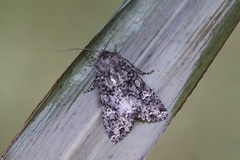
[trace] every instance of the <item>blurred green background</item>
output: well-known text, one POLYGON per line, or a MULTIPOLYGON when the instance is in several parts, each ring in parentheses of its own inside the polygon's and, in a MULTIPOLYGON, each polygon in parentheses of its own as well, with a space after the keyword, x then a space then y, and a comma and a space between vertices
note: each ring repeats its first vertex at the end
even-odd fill
MULTIPOLYGON (((123 0, 84 0, 59 2, 61 1, 49 1, 45 0, 39 1, 24 0, 26 1, 2 1, 0 7, 0 76, 1 80, 0 87, 0 154, 2 154, 12 139, 20 129, 23 124, 35 107, 43 98, 56 81, 76 57, 78 53, 73 53, 65 52, 61 53, 55 52, 59 50, 77 47, 85 47, 95 34, 99 31, 109 18, 118 8, 123 0)), ((240 25, 238 25, 202 79, 181 110, 148 156, 148 160, 157 159, 176 159, 180 160, 197 159, 240 159, 240 119, 238 115, 240 112, 240 98, 239 94, 240 88, 240 54, 238 53, 240 49, 240 25)))

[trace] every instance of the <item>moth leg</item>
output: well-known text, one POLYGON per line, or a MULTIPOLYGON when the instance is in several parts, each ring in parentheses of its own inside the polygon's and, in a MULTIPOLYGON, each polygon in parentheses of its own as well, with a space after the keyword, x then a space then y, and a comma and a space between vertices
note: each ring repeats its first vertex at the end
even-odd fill
POLYGON ((128 59, 123 58, 126 63, 138 74, 143 75, 148 75, 154 72, 154 70, 152 70, 148 72, 141 71, 141 70, 137 68, 131 63, 127 60, 128 59))
POLYGON ((97 59, 92 56, 92 54, 91 56, 89 52, 86 52, 86 55, 90 57, 91 60, 95 61, 97 59))
POLYGON ((146 72, 142 71, 134 66, 133 65, 134 68, 133 69, 137 74, 144 75, 148 75, 153 73, 155 71, 153 70, 152 70, 148 72, 146 72))
POLYGON ((95 89, 96 85, 96 81, 95 79, 91 85, 90 85, 88 89, 83 91, 83 93, 86 93, 91 91, 95 89))

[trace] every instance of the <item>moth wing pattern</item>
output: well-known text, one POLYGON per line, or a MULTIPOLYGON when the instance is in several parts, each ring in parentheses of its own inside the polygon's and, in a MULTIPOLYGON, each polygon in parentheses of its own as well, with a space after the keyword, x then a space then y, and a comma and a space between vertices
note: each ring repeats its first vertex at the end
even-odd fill
POLYGON ((138 74, 144 75, 153 73, 153 71, 147 72, 143 72, 137 68, 126 59, 122 58, 132 69, 135 73, 135 80, 132 82, 135 84, 133 84, 135 88, 132 90, 135 94, 133 98, 135 98, 140 101, 140 105, 137 106, 137 118, 138 118, 149 123, 159 122, 166 119, 168 115, 167 111, 163 104, 156 94, 139 76, 138 74))
POLYGON ((101 50, 98 58, 95 63, 95 73, 96 75, 95 80, 99 88, 100 98, 102 109, 102 113, 104 126, 109 138, 112 142, 117 143, 123 139, 130 131, 132 128, 135 118, 138 118, 149 123, 162 121, 166 119, 168 115, 167 111, 162 103, 155 93, 152 90, 137 74, 147 74, 134 67, 129 61, 125 59, 117 52, 110 52, 105 50, 101 50))

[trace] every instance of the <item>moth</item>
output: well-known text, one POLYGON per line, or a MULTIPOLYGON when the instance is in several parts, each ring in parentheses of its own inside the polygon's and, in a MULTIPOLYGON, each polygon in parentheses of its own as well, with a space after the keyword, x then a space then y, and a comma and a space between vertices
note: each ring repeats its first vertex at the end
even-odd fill
POLYGON ((93 89, 95 85, 98 85, 99 91, 102 110, 102 115, 104 127, 107 134, 110 140, 115 144, 124 139, 131 130, 133 126, 134 120, 137 118, 143 121, 150 123, 159 122, 164 120, 168 117, 168 113, 162 102, 149 86, 138 76, 141 75, 147 75, 152 73, 154 71, 148 72, 144 72, 137 68, 126 59, 124 58, 117 52, 115 46, 115 50, 111 52, 104 49, 100 51, 98 57, 95 61, 95 76, 94 85, 85 92, 87 92, 93 89))

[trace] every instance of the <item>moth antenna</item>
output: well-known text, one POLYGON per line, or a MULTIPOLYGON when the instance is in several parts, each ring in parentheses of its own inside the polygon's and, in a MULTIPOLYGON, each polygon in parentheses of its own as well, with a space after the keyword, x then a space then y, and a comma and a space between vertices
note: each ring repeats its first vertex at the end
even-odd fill
POLYGON ((84 48, 86 49, 80 48, 71 48, 73 49, 69 49, 57 51, 57 52, 61 52, 72 51, 77 50, 88 51, 92 51, 99 52, 99 51, 91 49, 84 48))
MULTIPOLYGON (((61 50, 57 52, 62 52, 71 51, 78 50, 87 51, 91 51, 100 52, 100 51, 86 48, 85 49, 81 48, 73 48, 71 49, 61 50)), ((88 53, 90 52, 85 53, 92 59, 93 59, 95 58, 88 53)))

